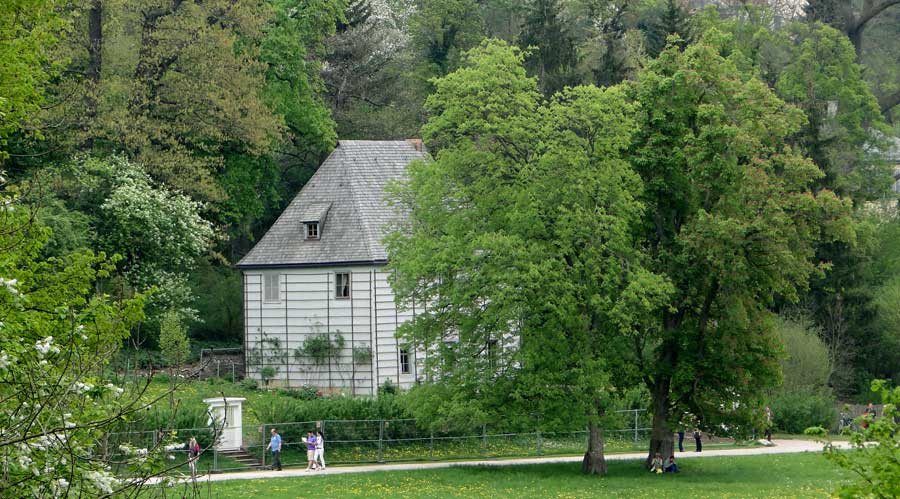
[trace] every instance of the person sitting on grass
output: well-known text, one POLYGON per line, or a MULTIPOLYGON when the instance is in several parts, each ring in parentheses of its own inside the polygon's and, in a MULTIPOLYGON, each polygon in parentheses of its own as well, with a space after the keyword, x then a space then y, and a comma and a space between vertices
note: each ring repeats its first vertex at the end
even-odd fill
POLYGON ((651 463, 650 471, 657 473, 663 473, 663 461, 661 457, 660 453, 656 453, 651 463))
POLYGON ((664 471, 667 472, 677 473, 678 471, 678 467, 676 463, 675 462, 674 455, 672 455, 668 460, 664 468, 664 471))

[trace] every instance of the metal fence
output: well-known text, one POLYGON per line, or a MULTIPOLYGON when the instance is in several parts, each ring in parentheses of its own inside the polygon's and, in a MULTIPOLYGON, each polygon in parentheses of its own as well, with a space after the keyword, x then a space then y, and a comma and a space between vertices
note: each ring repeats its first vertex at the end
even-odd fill
MULTIPOLYGON (((216 450, 213 445, 214 433, 212 428, 179 429, 175 431, 180 442, 195 436, 206 450, 201 457, 198 467, 201 471, 212 472, 247 470, 252 466, 246 462, 247 455, 254 457, 254 465, 265 467, 271 465, 271 453, 266 449, 270 429, 277 428, 283 439, 281 461, 284 466, 306 466, 306 448, 301 439, 310 431, 321 431, 325 440, 325 457, 328 464, 353 464, 474 459, 579 454, 586 450, 588 435, 587 429, 552 431, 505 431, 498 426, 485 425, 466 431, 433 431, 419 427, 413 419, 374 419, 370 420, 328 420, 245 425, 241 428, 243 456, 216 450)), ((644 409, 616 411, 616 426, 604 429, 606 450, 643 450, 650 432, 648 415, 644 409)), ((110 433, 104 451, 115 454, 120 445, 125 444, 140 448, 154 448, 160 439, 157 431, 110 433)), ((177 459, 187 462, 186 448, 169 451, 177 459)))

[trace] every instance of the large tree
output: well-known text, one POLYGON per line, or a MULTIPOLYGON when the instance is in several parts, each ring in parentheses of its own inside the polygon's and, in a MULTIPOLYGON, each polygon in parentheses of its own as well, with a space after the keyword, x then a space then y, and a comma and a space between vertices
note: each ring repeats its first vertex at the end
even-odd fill
POLYGON ((397 201, 410 215, 389 240, 392 283, 399 302, 416 308, 417 318, 401 327, 401 337, 427 351, 426 371, 434 385, 422 387, 418 414, 473 414, 514 421, 523 414, 540 414, 543 425, 561 421, 586 424, 591 433, 583 467, 587 473, 606 473, 601 426, 616 390, 637 382, 632 366, 623 365, 617 352, 626 349, 637 323, 664 303, 670 286, 643 269, 633 236, 643 208, 634 196, 641 191, 640 180, 622 157, 634 130, 634 106, 626 102, 623 88, 575 87, 543 101, 534 79, 526 77, 521 51, 492 40, 469 52, 464 67, 435 82, 436 91, 425 104, 432 115, 423 134, 436 160, 411 164, 408 182, 397 188, 397 201))
POLYGON ((668 305, 634 343, 633 357, 651 394, 653 419, 650 453, 672 454, 672 423, 684 410, 696 415, 707 429, 726 423, 737 428, 752 420, 764 389, 778 383, 778 346, 769 309, 776 297, 794 301, 811 276, 824 269, 813 260, 817 240, 852 240, 851 226, 842 222, 852 206, 825 189, 814 194, 810 188, 823 172, 789 145, 788 138, 804 124, 803 112, 779 99, 763 82, 738 68, 744 57, 719 31, 711 30, 683 52, 670 46, 641 73, 632 87, 632 95, 642 108, 631 161, 645 183, 643 198, 647 208, 643 230, 652 271, 665 277, 676 288, 668 305))
POLYGON ((8 135, 28 125, 33 125, 33 115, 40 110, 44 96, 44 87, 52 74, 52 47, 57 41, 57 37, 65 25, 55 10, 56 2, 52 0, 13 0, 0 3, 0 160, 6 159, 5 142, 8 135))

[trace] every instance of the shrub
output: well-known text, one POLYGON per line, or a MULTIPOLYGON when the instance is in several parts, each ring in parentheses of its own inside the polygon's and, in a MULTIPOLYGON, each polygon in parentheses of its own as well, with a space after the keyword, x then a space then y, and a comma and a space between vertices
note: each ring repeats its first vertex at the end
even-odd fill
POLYGON ((818 426, 830 428, 834 425, 838 415, 834 407, 834 400, 829 392, 822 390, 817 391, 811 390, 792 390, 776 395, 773 399, 770 406, 773 412, 774 425, 777 429, 790 433, 802 433, 806 428, 818 426))
MULTIPOLYGON (((871 390, 879 395, 884 405, 884 415, 871 422, 865 430, 851 433, 850 440, 853 452, 835 448, 829 441, 826 446, 826 456, 843 468, 851 472, 851 481, 840 486, 834 497, 848 498, 867 497, 875 498, 900 497, 900 460, 898 460, 898 433, 900 433, 900 413, 897 408, 900 403, 900 387, 890 388, 886 380, 873 380, 871 390)), ((807 433, 826 438, 824 428, 810 428, 807 433)))
POLYGON ((298 389, 284 389, 280 390, 280 393, 290 397, 302 400, 314 400, 321 397, 321 393, 318 388, 312 385, 304 385, 298 389))
POLYGON ((391 378, 387 378, 383 384, 378 387, 378 391, 379 395, 396 395, 399 391, 398 387, 392 383, 391 378))
POLYGON ((315 365, 324 365, 333 359, 337 359, 345 343, 343 336, 339 334, 333 337, 328 334, 318 334, 307 338, 304 342, 302 346, 295 349, 294 354, 295 359, 299 360, 305 357, 310 358, 315 365))
POLYGON ((238 385, 243 389, 249 390, 253 391, 258 389, 258 384, 256 380, 251 378, 244 378, 238 385))
POLYGON ((354 347, 352 353, 352 360, 355 365, 367 365, 371 363, 372 359, 372 351, 369 346, 364 344, 364 345, 354 347))
POLYGON ((818 390, 826 387, 832 372, 832 367, 828 349, 808 320, 779 319, 776 326, 786 354, 781 363, 785 391, 803 391, 818 390))

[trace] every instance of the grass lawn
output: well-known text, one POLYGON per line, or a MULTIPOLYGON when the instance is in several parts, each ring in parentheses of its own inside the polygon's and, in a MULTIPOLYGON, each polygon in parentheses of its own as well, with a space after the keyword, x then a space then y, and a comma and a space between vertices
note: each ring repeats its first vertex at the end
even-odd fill
POLYGON ((806 453, 779 455, 683 459, 679 464, 682 473, 657 475, 644 471, 637 461, 610 462, 609 476, 602 478, 581 475, 579 464, 556 464, 507 467, 459 467, 447 469, 400 472, 378 472, 355 474, 258 480, 240 480, 203 484, 204 490, 209 485, 214 498, 352 498, 375 497, 432 498, 580 498, 589 497, 658 498, 786 498, 829 497, 831 491, 848 475, 827 461, 821 454, 806 453))

